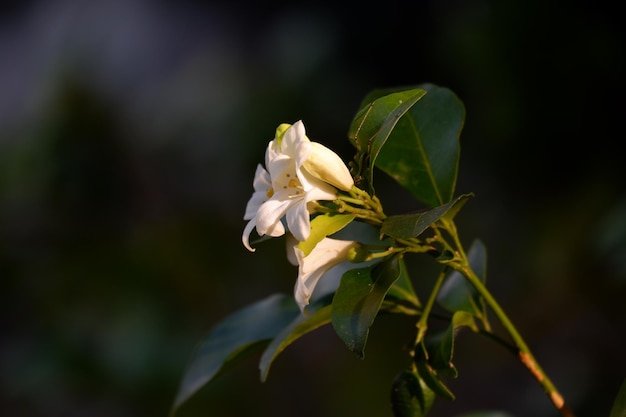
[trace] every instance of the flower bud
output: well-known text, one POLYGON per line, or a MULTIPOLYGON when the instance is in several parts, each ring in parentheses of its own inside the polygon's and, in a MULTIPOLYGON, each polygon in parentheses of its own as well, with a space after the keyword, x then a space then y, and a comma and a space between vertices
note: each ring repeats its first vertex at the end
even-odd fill
POLYGON ((275 137, 276 143, 280 145, 281 142, 285 133, 292 125, 287 123, 281 123, 277 128, 275 133, 275 137))
POLYGON ((354 181, 347 167, 341 158, 334 152, 320 143, 314 142, 310 142, 310 151, 308 156, 302 167, 306 171, 313 176, 343 191, 350 191, 354 184, 354 181))
POLYGON ((369 258, 370 252, 364 248, 360 246, 350 247, 346 257, 350 262, 355 263, 359 263, 364 262, 369 258))

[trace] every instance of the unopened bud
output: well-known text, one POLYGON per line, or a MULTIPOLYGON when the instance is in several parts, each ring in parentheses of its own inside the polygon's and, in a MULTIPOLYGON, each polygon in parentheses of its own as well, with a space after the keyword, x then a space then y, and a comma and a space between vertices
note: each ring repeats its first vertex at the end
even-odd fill
POLYGON ((280 144, 285 133, 292 125, 291 124, 283 123, 278 126, 276 130, 275 137, 276 142, 280 145, 280 144))
POLYGON ((366 261, 370 257, 370 252, 361 246, 361 245, 350 248, 347 254, 347 260, 354 263, 358 263, 366 261))
POLYGON ((343 191, 350 191, 354 184, 354 181, 347 167, 340 157, 330 149, 319 143, 315 142, 310 142, 310 152, 307 159, 304 163, 303 167, 308 172, 319 179, 343 191))

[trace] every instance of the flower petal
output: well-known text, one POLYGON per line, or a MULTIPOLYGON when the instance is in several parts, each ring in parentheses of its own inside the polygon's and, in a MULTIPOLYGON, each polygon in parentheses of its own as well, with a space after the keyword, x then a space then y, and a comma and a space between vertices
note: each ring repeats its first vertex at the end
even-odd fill
POLYGON ((273 198, 278 196, 276 193, 273 197, 261 205, 256 216, 256 225, 257 233, 261 236, 266 234, 273 237, 281 236, 286 232, 281 222, 281 219, 294 203, 294 200, 273 198))
POLYGON ((242 242, 245 247, 251 252, 255 252, 256 249, 252 248, 250 244, 249 243, 249 237, 252 231, 255 228, 256 222, 254 218, 248 222, 245 227, 242 236, 242 242))
POLYGON ((288 155, 292 158, 296 159, 297 150, 300 143, 310 141, 306 134, 304 125, 301 120, 293 124, 284 134, 281 144, 281 152, 288 155))
POLYGON ((246 206, 244 217, 244 220, 249 220, 253 218, 262 204, 269 199, 268 192, 272 187, 269 173, 259 164, 257 167, 253 183, 254 191, 246 206))
POLYGON ((310 214, 307 208, 306 201, 303 201, 299 204, 294 205, 286 214, 287 223, 289 230, 298 241, 303 241, 307 239, 310 233, 310 214))
POLYGON ((348 252, 352 247, 358 246, 358 242, 326 238, 319 242, 309 255, 305 257, 303 252, 295 246, 294 250, 299 266, 299 275, 295 287, 294 294, 296 300, 302 312, 308 303, 319 281, 328 270, 346 260, 348 252))

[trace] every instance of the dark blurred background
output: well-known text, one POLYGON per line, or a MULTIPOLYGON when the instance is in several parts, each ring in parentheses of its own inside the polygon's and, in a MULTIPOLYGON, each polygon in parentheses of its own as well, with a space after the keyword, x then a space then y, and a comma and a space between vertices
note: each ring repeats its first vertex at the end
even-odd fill
MULTIPOLYGON (((10 417, 167 416, 192 350, 214 324, 236 310, 275 292, 292 292, 296 271, 285 259, 282 239, 267 242, 250 254, 240 243, 245 205, 252 191, 252 178, 278 123, 303 120, 310 137, 334 149, 347 160, 354 156, 347 140, 347 128, 363 97, 373 88, 408 86, 428 82, 451 88, 467 109, 457 193, 476 193, 457 218, 466 245, 478 236, 489 249, 488 283, 578 417, 606 416, 626 372, 624 351, 626 279, 626 194, 623 155, 625 48, 618 2, 496 1, 476 0, 360 3, 355 6, 317 3, 260 3, 124 0, 99 1, 59 0, 2 3, 0 16, 0 414, 10 417)), ((354 357, 327 326, 299 340, 276 359, 267 382, 260 384, 256 354, 207 386, 180 409, 179 416, 390 416, 389 389, 393 377, 408 364, 404 346, 414 324, 404 318, 381 316, 373 325, 364 362, 354 357)), ((501 409, 513 416, 557 416, 537 382, 510 353, 475 334, 461 332, 457 339, 456 363, 460 377, 448 382, 457 400, 438 399, 431 416, 452 416, 475 410, 501 409)), ((381 194, 390 214, 417 208, 414 200, 381 176, 381 194)), ((410 261, 416 287, 428 289, 434 277, 431 262, 410 261)))

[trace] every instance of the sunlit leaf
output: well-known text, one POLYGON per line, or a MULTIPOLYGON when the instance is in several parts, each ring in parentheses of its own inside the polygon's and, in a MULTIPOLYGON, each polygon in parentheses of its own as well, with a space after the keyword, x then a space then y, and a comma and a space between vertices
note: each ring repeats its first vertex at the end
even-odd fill
POLYGON ((313 218, 310 223, 310 234, 307 240, 299 242, 298 248, 303 251, 305 257, 307 256, 321 240, 328 236, 337 232, 354 220, 355 215, 351 214, 322 214, 313 218))
POLYGON ((456 214, 469 198, 473 196, 472 194, 464 194, 445 204, 423 212, 397 215, 387 217, 383 223, 381 229, 381 233, 399 239, 406 239, 418 236, 426 230, 433 224, 441 218, 445 216, 451 218, 450 213, 456 214))
POLYGON ((299 315, 271 341, 263 353, 260 361, 261 381, 266 381, 271 364, 282 351, 296 340, 308 333, 318 328, 331 322, 331 314, 332 306, 329 304, 330 300, 323 302, 318 302, 309 306, 305 314, 299 315))
MULTIPOLYGON (((407 189, 419 200, 432 208, 449 202, 453 197, 457 179, 460 150, 459 138, 464 124, 465 116, 464 105, 453 92, 446 88, 428 84, 416 86, 427 91, 427 94, 412 106, 397 123, 375 159, 375 165, 393 178, 401 185, 407 189)), ((373 95, 386 95, 398 90, 377 90, 373 95)))
POLYGON ((349 129, 348 136, 357 150, 355 161, 357 165, 357 172, 353 173, 356 178, 357 185, 373 193, 373 167, 380 151, 399 119, 419 100, 427 93, 423 89, 418 88, 404 91, 395 91, 385 95, 380 95, 366 100, 362 107, 357 113, 349 129), (361 178, 367 185, 362 184, 361 178))
MULTIPOLYGON (((459 271, 452 271, 440 289, 437 300, 442 307, 451 312, 462 310, 478 317, 484 317, 486 309, 483 300, 474 288, 464 276, 459 271)), ((474 240, 467 253, 469 264, 472 269, 484 284, 486 280, 486 273, 487 259, 486 248, 482 242, 478 240, 474 240)))
POLYGON ((216 325, 196 350, 184 375, 173 405, 172 414, 188 399, 201 388, 215 377, 225 367, 234 363, 252 350, 261 349, 298 315, 300 311, 292 296, 281 294, 275 294, 235 312, 216 325))
POLYGON ((333 300, 332 323, 336 332, 352 352, 361 358, 364 358, 364 350, 370 328, 379 311, 384 298, 390 288, 400 275, 399 256, 392 256, 377 264, 366 268, 355 269, 345 272, 333 300))
POLYGON ((431 409, 435 399, 435 394, 418 375, 417 373, 411 370, 406 370, 397 375, 393 382, 391 396, 392 410, 395 417, 424 417, 431 409))

